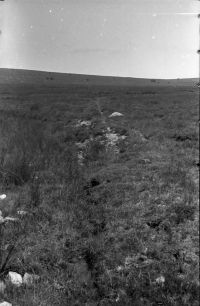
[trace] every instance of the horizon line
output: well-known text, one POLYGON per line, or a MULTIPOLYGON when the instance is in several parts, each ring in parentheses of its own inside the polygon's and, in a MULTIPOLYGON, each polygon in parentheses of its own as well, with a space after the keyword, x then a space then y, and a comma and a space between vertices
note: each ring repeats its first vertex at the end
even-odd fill
POLYGON ((129 76, 111 75, 91 74, 84 73, 70 72, 53 71, 49 70, 40 70, 25 68, 18 68, 4 67, 0 67, 0 69, 15 70, 21 70, 39 72, 54 73, 61 74, 76 75, 101 77, 106 77, 121 78, 138 79, 147 79, 164 80, 172 80, 195 79, 200 79, 200 76, 186 77, 179 77, 165 78, 149 77, 141 77, 129 76))

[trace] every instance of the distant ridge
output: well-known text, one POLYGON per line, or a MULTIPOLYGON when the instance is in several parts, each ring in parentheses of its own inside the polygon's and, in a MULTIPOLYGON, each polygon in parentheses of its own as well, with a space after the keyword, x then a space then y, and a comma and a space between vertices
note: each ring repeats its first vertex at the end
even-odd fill
POLYGON ((104 86, 161 86, 195 86, 198 82, 198 78, 184 79, 156 79, 138 78, 124 77, 104 76, 64 73, 50 72, 30 70, 14 69, 4 68, 0 68, 0 84, 27 84, 60 86, 69 85, 84 85, 91 86, 89 85, 104 86))

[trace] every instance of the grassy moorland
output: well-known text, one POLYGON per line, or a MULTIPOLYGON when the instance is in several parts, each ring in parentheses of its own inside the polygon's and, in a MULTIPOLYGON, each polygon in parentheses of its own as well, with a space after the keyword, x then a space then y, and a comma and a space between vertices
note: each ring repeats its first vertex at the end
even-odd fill
POLYGON ((0 201, 0 209, 4 217, 9 216, 16 217, 20 221, 7 223, 0 226, 0 280, 6 280, 9 271, 19 272, 22 276, 26 272, 40 275, 40 280, 31 286, 22 286, 18 288, 8 283, 6 289, 0 291, 0 301, 6 300, 14 306, 53 305, 134 305, 195 306, 199 305, 198 293, 199 289, 198 268, 199 253, 198 236, 198 166, 198 93, 195 87, 95 87, 74 86, 60 87, 13 85, 4 84, 0 89, 0 194, 6 194, 6 198, 0 201), (120 112, 124 116, 109 118, 112 112, 120 112), (20 215, 19 210, 27 213, 20 215))

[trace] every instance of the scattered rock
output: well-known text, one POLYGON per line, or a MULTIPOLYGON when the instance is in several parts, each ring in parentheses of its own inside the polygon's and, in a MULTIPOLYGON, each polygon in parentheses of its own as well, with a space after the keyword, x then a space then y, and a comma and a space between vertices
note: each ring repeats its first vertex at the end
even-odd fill
POLYGON ((108 132, 110 133, 106 133, 106 135, 105 135, 108 141, 111 145, 113 145, 117 142, 119 137, 118 136, 116 133, 114 133, 108 132))
POLYGON ((4 301, 0 303, 0 306, 12 306, 12 304, 8 302, 4 301))
POLYGON ((11 284, 16 285, 14 286, 20 287, 22 285, 23 281, 22 276, 19 274, 15 272, 10 271, 8 274, 8 278, 11 284))
POLYGON ((0 200, 3 200, 7 197, 5 196, 7 195, 3 194, 1 195, 0 196, 0 200))
POLYGON ((139 163, 144 164, 150 164, 152 162, 148 159, 141 159, 139 162, 139 163))
POLYGON ((161 277, 156 278, 155 282, 159 284, 163 284, 165 281, 165 277, 163 276, 159 276, 161 277))
POLYGON ((119 272, 123 271, 124 267, 123 266, 119 266, 116 268, 117 272, 119 272))
POLYGON ((106 140, 106 146, 107 148, 112 147, 114 150, 116 154, 118 154, 120 150, 119 149, 117 145, 118 141, 123 140, 128 136, 122 135, 124 136, 119 136, 117 133, 113 132, 109 132, 105 134, 106 140))
POLYGON ((26 286, 30 286, 32 285, 40 279, 41 278, 37 275, 33 274, 25 273, 23 277, 23 284, 28 285, 26 286))
POLYGON ((124 115, 118 112, 114 112, 108 117, 110 118, 115 117, 124 116, 124 115))
POLYGON ((75 127, 88 126, 92 125, 91 124, 91 121, 87 120, 89 121, 85 120, 78 120, 77 125, 76 123, 75 127))
POLYGON ((6 285, 4 281, 0 281, 0 293, 3 294, 6 288, 6 285))

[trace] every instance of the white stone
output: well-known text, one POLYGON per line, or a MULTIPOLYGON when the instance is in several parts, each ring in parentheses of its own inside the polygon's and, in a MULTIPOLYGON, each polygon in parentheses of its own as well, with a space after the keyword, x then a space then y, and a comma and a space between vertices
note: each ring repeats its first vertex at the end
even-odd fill
POLYGON ((112 118, 110 117, 117 117, 122 116, 124 115, 118 112, 114 112, 108 117, 112 118))
POLYGON ((0 305, 1 306, 12 306, 12 304, 8 302, 4 301, 5 302, 1 302, 0 305))
POLYGON ((28 286, 33 284, 38 281, 40 277, 37 275, 33 274, 25 273, 23 277, 23 282, 25 285, 29 285, 28 286))
POLYGON ((21 286, 23 282, 22 277, 21 275, 15 272, 10 271, 8 274, 8 278, 10 282, 11 283, 16 286, 19 287, 21 286))
POLYGON ((80 125, 81 123, 81 127, 82 126, 86 125, 84 126, 90 126, 91 124, 91 122, 89 121, 81 121, 80 125))
POLYGON ((113 145, 117 142, 119 138, 117 134, 115 133, 106 133, 106 135, 105 135, 110 144, 113 145))
POLYGON ((119 272, 123 270, 123 266, 119 266, 116 268, 117 272, 119 272))
POLYGON ((6 198, 6 194, 1 194, 0 196, 0 200, 2 200, 6 198))
POLYGON ((78 120, 77 125, 76 123, 75 127, 86 126, 90 126, 91 125, 91 121, 86 121, 88 120, 83 121, 85 120, 81 121, 83 120, 78 120))
POLYGON ((165 282, 165 280, 164 276, 159 276, 161 277, 156 278, 155 282, 157 283, 161 283, 161 284, 165 282))
POLYGON ((0 293, 2 293, 3 294, 6 288, 6 285, 4 281, 0 281, 0 293))
POLYGON ((21 215, 27 215, 28 213, 26 211, 20 210, 16 212, 18 213, 16 214, 21 215))

